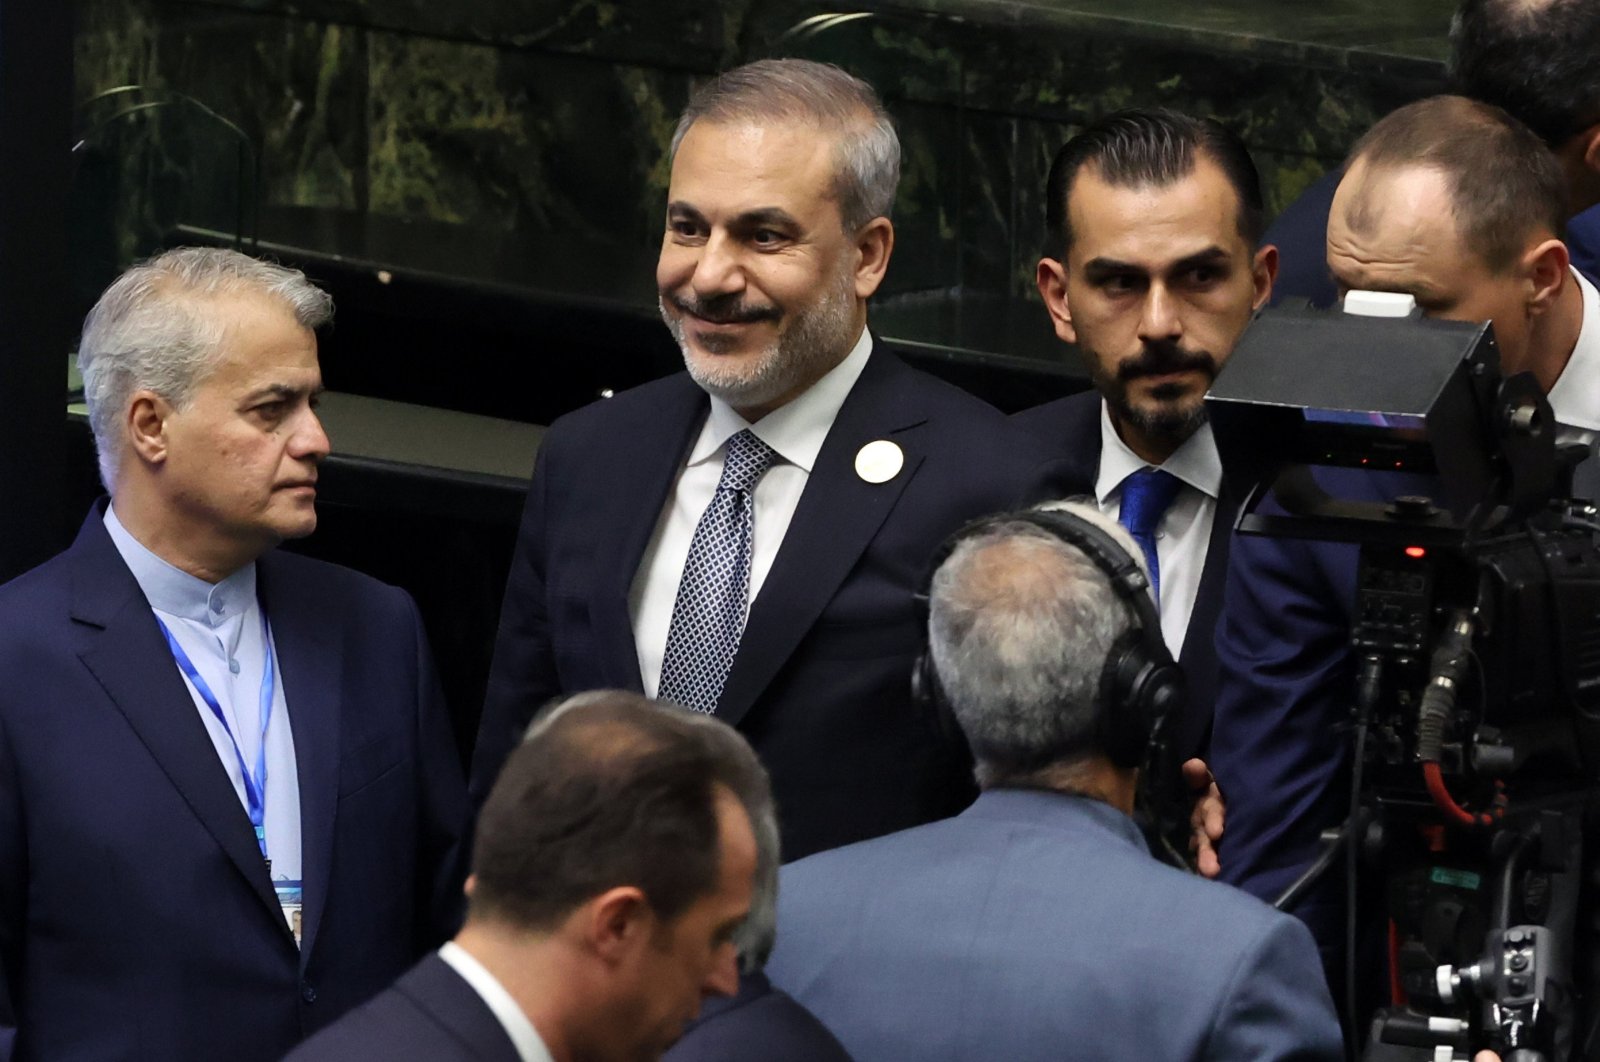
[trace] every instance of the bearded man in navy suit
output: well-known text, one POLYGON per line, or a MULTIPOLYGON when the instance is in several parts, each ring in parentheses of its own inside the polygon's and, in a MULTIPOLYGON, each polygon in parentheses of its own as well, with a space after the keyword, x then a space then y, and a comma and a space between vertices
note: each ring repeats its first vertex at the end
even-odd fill
POLYGON ((698 91, 678 124, 657 280, 663 316, 682 347, 688 371, 594 404, 553 424, 540 448, 508 585, 473 769, 473 795, 481 800, 534 707, 559 694, 601 687, 627 688, 711 713, 739 728, 763 758, 778 798, 786 853, 793 857, 952 814, 973 799, 968 760, 912 707, 908 677, 920 641, 914 595, 934 546, 961 523, 1032 494, 1048 455, 991 406, 907 366, 876 345, 866 327, 868 301, 884 278, 895 243, 890 211, 898 178, 899 143, 872 88, 836 68, 803 60, 769 60, 729 71, 698 91))
POLYGON ((300 274, 228 251, 181 249, 130 269, 103 294, 87 321, 78 353, 103 479, 112 497, 95 505, 69 550, 0 589, 0 892, 0 1060, 64 1059, 273 1062, 305 1035, 382 988, 451 931, 459 896, 458 841, 468 812, 460 771, 419 616, 407 594, 342 568, 273 551, 276 544, 314 530, 317 468, 330 446, 313 407, 321 387, 315 330, 331 317, 331 301, 300 274))
POLYGON ((1242 498, 1242 487, 1228 477, 1205 419, 1203 396, 1256 310, 1269 298, 1277 266, 1276 249, 1259 244, 1264 218, 1258 173, 1242 141, 1216 122, 1163 109, 1116 113, 1086 128, 1059 151, 1048 178, 1046 231, 1051 251, 1038 265, 1036 282, 1059 338, 1079 348, 1096 389, 1023 412, 1016 419, 1066 459, 1068 492, 1094 497, 1100 510, 1130 528, 1154 571, 1164 640, 1187 674, 1190 710, 1170 727, 1174 748, 1183 758, 1205 755, 1217 674, 1213 635, 1218 618, 1232 524, 1242 498))

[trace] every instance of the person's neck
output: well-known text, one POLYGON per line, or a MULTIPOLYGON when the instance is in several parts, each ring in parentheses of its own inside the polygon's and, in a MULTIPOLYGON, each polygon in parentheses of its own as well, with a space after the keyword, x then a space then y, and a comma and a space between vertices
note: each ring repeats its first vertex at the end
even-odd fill
POLYGON ((1048 765, 1025 775, 1011 775, 995 788, 1034 788, 1101 801, 1130 816, 1133 812, 1137 772, 1119 767, 1102 757, 1048 765))
POLYGON ((555 1062, 571 1062, 577 1056, 561 1015, 566 1012, 563 997, 566 988, 559 975, 561 967, 550 954, 558 945, 551 937, 502 926, 497 923, 474 922, 469 920, 456 936, 455 943, 481 964, 503 987, 534 1028, 555 1062))
POLYGON ((180 526, 173 516, 173 509, 135 490, 119 490, 113 501, 116 517, 133 538, 155 555, 178 569, 209 583, 216 584, 253 562, 259 554, 236 542, 217 543, 194 533, 192 528, 180 526))
POLYGON ((1157 467, 1162 466, 1188 438, 1174 439, 1166 437, 1156 438, 1145 432, 1139 430, 1133 425, 1119 418, 1112 411, 1111 420, 1114 429, 1121 440, 1135 455, 1150 465, 1157 467))
POLYGON ((1541 390, 1548 395, 1564 371, 1575 349, 1584 321, 1584 302, 1582 289, 1575 277, 1568 275, 1552 309, 1535 319, 1529 340, 1531 353, 1530 367, 1541 390))

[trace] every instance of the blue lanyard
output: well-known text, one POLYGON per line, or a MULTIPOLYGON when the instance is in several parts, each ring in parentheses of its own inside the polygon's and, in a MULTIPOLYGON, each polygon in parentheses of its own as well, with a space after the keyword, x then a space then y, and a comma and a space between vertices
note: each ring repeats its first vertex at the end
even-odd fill
POLYGON ((254 772, 246 766, 240 747, 217 698, 165 623, 157 616, 157 621, 179 667, 228 735, 236 756, 245 792, 247 812, 264 859, 268 858, 264 817, 264 797, 267 780, 266 741, 275 689, 275 679, 273 649, 266 614, 262 609, 263 652, 265 660, 259 698, 260 726, 260 739, 254 772))

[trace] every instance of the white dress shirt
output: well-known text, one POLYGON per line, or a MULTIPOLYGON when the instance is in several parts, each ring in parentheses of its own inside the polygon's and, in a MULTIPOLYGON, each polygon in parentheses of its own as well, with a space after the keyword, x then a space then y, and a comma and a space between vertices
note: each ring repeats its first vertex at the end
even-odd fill
MULTIPOLYGON (((185 675, 184 680, 221 763, 243 806, 248 807, 239 757, 253 770, 261 747, 260 700, 267 648, 263 639, 262 612, 256 595, 256 567, 254 562, 214 585, 179 569, 147 549, 119 522, 112 504, 102 518, 113 543, 134 576, 157 618, 165 624, 216 698, 229 724, 226 730, 185 675)), ((282 672, 274 650, 274 688, 266 736, 265 837, 273 882, 301 881, 301 827, 297 764, 282 672)), ((172 667, 183 674, 174 658, 172 667)))
MULTIPOLYGON (((1160 599, 1158 603, 1163 637, 1175 660, 1181 653, 1205 564, 1222 481, 1222 465, 1209 422, 1183 443, 1160 467, 1182 483, 1156 530, 1156 545, 1160 574, 1160 599)), ((1100 511, 1114 520, 1119 516, 1122 484, 1128 476, 1150 465, 1124 444, 1111 421, 1104 400, 1101 404, 1101 453, 1094 494, 1100 511)))
POLYGON ((1583 297, 1583 319, 1578 339, 1565 367, 1547 396, 1557 420, 1562 424, 1589 430, 1600 430, 1600 292, 1582 273, 1572 270, 1583 297))
POLYGON ((453 968, 482 999, 497 1019, 514 1046, 522 1062, 554 1062, 553 1057, 532 1023, 504 986, 474 956, 453 941, 445 943, 438 952, 441 959, 453 968))
POLYGON ((753 488, 754 518, 749 595, 753 602, 773 564, 819 452, 845 400, 864 369, 873 345, 865 328, 846 358, 800 395, 752 425, 720 399, 711 396, 709 415, 690 451, 635 574, 629 603, 644 694, 656 697, 673 608, 695 529, 715 494, 723 470, 725 441, 747 427, 780 457, 753 488))

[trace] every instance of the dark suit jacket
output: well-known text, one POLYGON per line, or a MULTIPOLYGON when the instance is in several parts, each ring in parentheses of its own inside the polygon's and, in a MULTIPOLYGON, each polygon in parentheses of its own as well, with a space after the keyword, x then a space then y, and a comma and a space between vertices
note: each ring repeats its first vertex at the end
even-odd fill
POLYGON ((436 953, 425 958, 387 990, 302 1044, 283 1062, 519 1062, 517 1051, 498 1019, 474 989, 436 953))
POLYGON ((1181 872, 1152 860, 1130 818, 1099 801, 1041 791, 989 790, 958 817, 815 856, 783 868, 777 942, 768 975, 827 1025, 859 1062, 1094 1059, 1334 1060, 1341 1057, 1340 1033, 1309 935, 1302 926, 1234 889, 1181 872))
MULTIPOLYGON (((1189 693, 1187 714, 1170 732, 1174 735, 1173 750, 1179 760, 1206 754, 1218 678, 1214 639, 1222 598, 1232 527, 1243 499, 1243 491, 1224 474, 1202 574, 1179 661, 1186 675, 1189 693)), ((1046 442, 1061 459, 1055 475, 1068 494, 1093 496, 1101 452, 1100 416, 1101 396, 1092 390, 1017 413, 1014 420, 1046 442)))
MULTIPOLYGON (((1351 748, 1350 714, 1355 701, 1355 654, 1350 646, 1359 549, 1355 544, 1239 534, 1224 592, 1223 620, 1216 639, 1220 673, 1210 766, 1228 803, 1226 830, 1219 849, 1223 879, 1271 902, 1316 858, 1321 830, 1341 823, 1348 814, 1351 748)), ((1338 469, 1317 469, 1317 482, 1336 497, 1359 501, 1385 501, 1401 494, 1434 494, 1437 487, 1417 476, 1338 469)), ((1338 967, 1343 944, 1343 873, 1330 873, 1292 912, 1308 924, 1322 946, 1329 969, 1338 967)), ((1280 514, 1283 510, 1270 495, 1259 511, 1280 514)))
POLYGON ((137 582, 117 553, 96 506, 69 550, 0 589, 0 837, 0 1026, 17 1029, 11 1059, 242 1062, 273 1060, 311 1031, 380 990, 450 930, 459 897, 458 842, 467 815, 460 772, 418 613, 404 592, 332 565, 273 551, 258 562, 258 593, 271 621, 293 732, 301 801, 304 898, 303 948, 295 949, 249 823, 137 582))
POLYGON ((742 975, 736 996, 707 1000, 698 1019, 686 1029, 683 1037, 663 1057, 662 1062, 748 1062, 754 1058, 764 1062, 851 1062, 850 1056, 821 1022, 786 993, 772 987, 763 971, 742 975))
MULTIPOLYGON (((1271 300, 1274 305, 1288 297, 1307 298, 1314 306, 1329 307, 1337 300, 1337 289, 1326 265, 1326 230, 1332 202, 1342 171, 1336 168, 1314 183, 1278 215, 1263 237, 1262 243, 1278 246, 1280 265, 1271 300)), ((1595 206, 1571 218, 1563 237, 1570 251, 1573 266, 1600 284, 1600 206, 1595 206)))
MULTIPOLYGON (((935 545, 964 522, 1042 493, 1044 449, 988 405, 899 361, 880 348, 873 353, 827 436, 772 568, 751 607, 742 642, 725 685, 718 715, 744 732, 770 771, 783 825, 785 855, 796 856, 954 813, 973 797, 970 767, 910 701, 909 674, 924 637, 913 599, 935 545), (855 473, 854 459, 863 444, 889 438, 904 451, 904 468, 888 483, 868 484, 855 473)), ((587 407, 554 424, 541 445, 510 575, 472 774, 473 794, 480 802, 532 712, 551 697, 599 687, 642 688, 627 598, 634 575, 688 450, 709 409, 707 397, 681 373, 587 407)))

